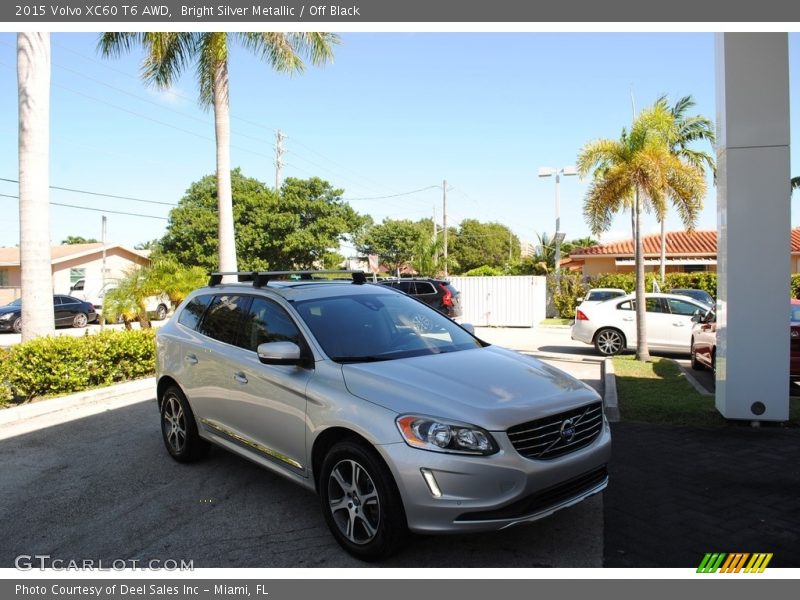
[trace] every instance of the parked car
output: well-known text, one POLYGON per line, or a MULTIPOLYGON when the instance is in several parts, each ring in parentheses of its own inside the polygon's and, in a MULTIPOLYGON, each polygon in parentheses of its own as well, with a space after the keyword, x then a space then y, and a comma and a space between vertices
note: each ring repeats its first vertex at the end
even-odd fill
POLYGON ((404 278, 400 279, 388 279, 377 283, 397 290, 414 297, 438 310, 451 318, 461 317, 463 313, 460 300, 460 293, 452 284, 445 280, 426 278, 404 278))
MULTIPOLYGON (((100 282, 93 286, 84 279, 79 279, 70 287, 71 293, 85 300, 92 302, 97 309, 98 313, 102 315, 102 311, 106 294, 117 287, 114 282, 109 282, 104 285, 100 282)), ((145 301, 148 314, 155 320, 164 320, 169 312, 171 304, 165 293, 160 295, 147 297, 145 301)))
MULTIPOLYGON (((86 326, 97 319, 97 314, 92 304, 70 296, 62 295, 53 295, 54 320, 55 326, 69 326, 81 328, 86 326)), ((17 299, 0 308, 0 331, 12 331, 19 334, 22 329, 22 299, 17 299)))
POLYGON ((713 308, 715 304, 715 300, 709 293, 704 290, 689 288, 683 288, 679 289, 672 289, 667 293, 685 296, 687 296, 702 303, 707 305, 709 308, 713 308))
POLYGON ((618 288, 593 288, 588 291, 579 305, 590 305, 626 295, 625 290, 618 288))
MULTIPOLYGON (((588 306, 582 306, 576 310, 576 319, 571 329, 571 339, 594 345, 599 353, 608 356, 615 355, 627 349, 636 349, 636 337, 635 297, 633 293, 619 298, 588 306)), ((672 352, 690 352, 692 321, 693 315, 704 315, 710 310, 708 306, 685 296, 656 293, 646 293, 646 325, 648 346, 650 350, 672 352)))
POLYGON ((200 459, 213 442, 321 495, 323 514, 334 538, 345 550, 367 561, 387 556, 400 547, 408 531, 430 534, 495 530, 540 519, 603 490, 607 484, 606 464, 610 456, 610 431, 599 395, 586 384, 536 359, 479 341, 470 331, 425 304, 378 284, 366 283, 363 273, 355 272, 351 281, 272 280, 282 274, 259 273, 252 283, 220 283, 222 276, 212 276, 211 284, 192 293, 156 335, 157 395, 164 443, 169 454, 180 463, 200 459))
MULTIPOLYGON (((708 369, 716 371, 716 313, 712 311, 703 317, 697 318, 692 330, 691 349, 691 364, 693 369, 698 370, 708 369)), ((790 303, 790 380, 800 380, 800 300, 792 299, 790 303)))

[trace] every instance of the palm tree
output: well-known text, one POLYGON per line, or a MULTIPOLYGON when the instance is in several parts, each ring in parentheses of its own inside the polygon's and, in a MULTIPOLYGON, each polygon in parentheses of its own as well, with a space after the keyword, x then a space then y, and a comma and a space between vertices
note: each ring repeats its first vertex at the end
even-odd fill
MULTIPOLYGON (((701 115, 687 116, 686 112, 695 105, 694 98, 690 95, 679 99, 672 107, 668 107, 666 95, 661 97, 655 103, 670 111, 673 121, 669 144, 671 153, 687 163, 698 169, 704 174, 706 168, 710 169, 716 181, 716 166, 714 158, 706 152, 694 150, 689 146, 695 141, 708 141, 713 147, 716 141, 714 127, 711 120, 701 115)), ((665 277, 666 247, 665 210, 664 214, 659 214, 661 229, 660 252, 660 280, 663 285, 665 277)), ((677 206, 683 201, 679 198, 671 197, 672 202, 677 208, 693 211, 692 221, 696 223, 697 213, 702 209, 702 205, 681 207, 677 206)))
POLYGON ((796 177, 792 177, 790 181, 792 191, 798 188, 800 188, 800 176, 796 177))
POLYGON ((629 132, 624 129, 619 140, 603 139, 587 143, 580 151, 577 161, 578 170, 582 177, 592 172, 594 176, 584 203, 584 214, 593 234, 597 235, 610 227, 614 214, 628 208, 632 208, 632 227, 634 231, 636 276, 636 299, 637 359, 644 362, 650 359, 646 338, 645 313, 645 283, 641 225, 641 213, 643 203, 660 215, 665 208, 666 197, 679 198, 679 213, 687 229, 692 229, 691 212, 680 207, 698 205, 705 193, 705 181, 701 172, 696 168, 683 162, 670 151, 669 138, 665 133, 671 130, 672 115, 666 108, 657 103, 636 117, 629 132))
POLYGON ((237 272, 230 171, 230 128, 228 58, 230 41, 236 40, 279 72, 301 72, 305 67, 300 55, 305 55, 315 65, 331 61, 333 56, 332 46, 340 40, 335 34, 323 32, 282 33, 278 32, 246 32, 242 33, 212 32, 108 32, 101 35, 99 47, 103 56, 117 56, 141 44, 146 51, 141 74, 146 83, 167 90, 190 64, 195 64, 200 96, 200 104, 205 108, 213 106, 215 119, 216 155, 219 231, 219 270, 225 272, 237 272))
POLYGON ((19 123, 18 147, 19 155, 19 196, 22 317, 22 341, 54 334, 53 291, 49 223, 49 103, 50 83, 50 33, 32 33, 24 32, 17 35, 17 60, 19 123))

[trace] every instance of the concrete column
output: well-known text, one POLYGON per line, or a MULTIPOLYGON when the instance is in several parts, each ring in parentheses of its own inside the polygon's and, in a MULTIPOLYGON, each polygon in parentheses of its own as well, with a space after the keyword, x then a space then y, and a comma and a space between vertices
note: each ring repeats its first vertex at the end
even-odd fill
POLYGON ((716 75, 718 154, 718 298, 716 407, 725 418, 758 421, 780 421, 788 419, 789 390, 790 206, 788 34, 784 33, 716 33, 716 75))

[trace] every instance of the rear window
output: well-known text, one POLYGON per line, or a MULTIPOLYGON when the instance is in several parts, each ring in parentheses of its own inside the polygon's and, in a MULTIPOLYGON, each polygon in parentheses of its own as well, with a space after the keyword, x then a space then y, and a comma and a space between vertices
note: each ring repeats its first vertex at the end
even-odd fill
POLYGON ((592 301, 603 301, 622 296, 623 294, 619 292, 613 291, 590 291, 587 296, 587 300, 592 301))

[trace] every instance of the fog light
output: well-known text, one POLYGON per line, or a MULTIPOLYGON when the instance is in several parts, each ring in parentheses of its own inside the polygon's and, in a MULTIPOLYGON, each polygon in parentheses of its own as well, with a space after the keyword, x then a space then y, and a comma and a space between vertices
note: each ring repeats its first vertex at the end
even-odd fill
POLYGON ((432 496, 439 499, 442 495, 441 489, 440 489, 432 471, 425 468, 421 468, 420 470, 432 496))

